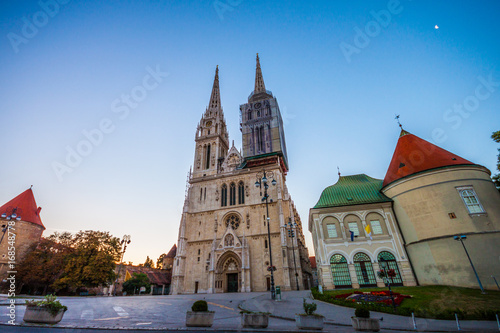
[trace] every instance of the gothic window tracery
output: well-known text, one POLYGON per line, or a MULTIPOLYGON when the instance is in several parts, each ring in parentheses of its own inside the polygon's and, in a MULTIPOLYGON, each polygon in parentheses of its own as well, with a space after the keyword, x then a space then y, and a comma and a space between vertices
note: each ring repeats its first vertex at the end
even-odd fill
POLYGON ((231 183, 230 186, 230 205, 235 205, 236 203, 236 187, 235 183, 231 183))
POLYGON ((243 181, 240 181, 238 185, 238 204, 244 204, 245 188, 243 181))
POLYGON ((223 207, 227 206, 227 185, 225 184, 223 184, 221 188, 221 207, 223 207))
POLYGON ((241 221, 240 220, 239 216, 235 214, 230 214, 226 219, 226 220, 225 224, 227 228, 230 225, 233 229, 237 229, 238 228, 241 221))

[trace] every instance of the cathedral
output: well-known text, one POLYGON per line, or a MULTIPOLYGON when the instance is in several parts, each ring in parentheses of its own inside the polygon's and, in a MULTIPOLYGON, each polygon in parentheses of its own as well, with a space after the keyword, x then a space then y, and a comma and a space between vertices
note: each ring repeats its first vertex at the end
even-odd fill
POLYGON ((286 176, 289 169, 283 123, 277 100, 265 87, 259 59, 257 54, 255 86, 246 103, 240 106, 240 127, 242 134, 242 151, 230 143, 220 97, 218 67, 216 71, 210 101, 196 129, 195 142, 194 164, 190 173, 179 230, 177 250, 173 265, 172 294, 191 293, 214 293, 264 291, 269 290, 275 285, 284 290, 309 289, 312 281, 311 269, 300 218, 286 186, 286 176))

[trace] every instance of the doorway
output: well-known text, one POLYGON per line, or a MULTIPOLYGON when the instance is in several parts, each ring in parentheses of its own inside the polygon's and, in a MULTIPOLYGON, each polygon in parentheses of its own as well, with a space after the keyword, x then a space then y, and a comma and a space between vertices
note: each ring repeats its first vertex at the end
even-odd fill
POLYGON ((195 294, 198 293, 199 282, 197 280, 195 283, 195 291, 194 292, 195 294))
POLYGON ((227 292, 238 292, 238 273, 228 273, 227 276, 227 292))
POLYGON ((272 290, 271 289, 271 282, 270 277, 266 277, 267 292, 268 291, 272 290))

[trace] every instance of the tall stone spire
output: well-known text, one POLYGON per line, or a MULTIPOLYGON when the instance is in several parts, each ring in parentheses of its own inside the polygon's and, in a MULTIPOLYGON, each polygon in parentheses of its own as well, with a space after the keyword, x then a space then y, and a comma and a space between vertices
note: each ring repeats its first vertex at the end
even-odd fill
POLYGON ((254 94, 263 93, 267 92, 266 91, 264 82, 260 65, 259 56, 257 52, 256 61, 256 70, 255 83, 254 94))
POLYGON ((219 83, 218 66, 217 64, 216 71, 213 86, 209 104, 208 107, 209 110, 213 110, 217 111, 221 110, 221 103, 220 96, 219 83))

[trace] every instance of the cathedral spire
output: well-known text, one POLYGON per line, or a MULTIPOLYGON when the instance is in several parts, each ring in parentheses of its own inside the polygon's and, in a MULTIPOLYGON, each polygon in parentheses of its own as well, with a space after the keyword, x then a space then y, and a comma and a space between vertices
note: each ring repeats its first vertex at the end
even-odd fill
POLYGON ((267 92, 266 91, 264 82, 260 65, 259 56, 257 52, 256 61, 256 70, 255 83, 254 94, 263 93, 267 92))
POLYGON ((217 64, 215 75, 212 91, 208 109, 213 110, 221 110, 221 103, 220 96, 219 83, 218 66, 217 64))

